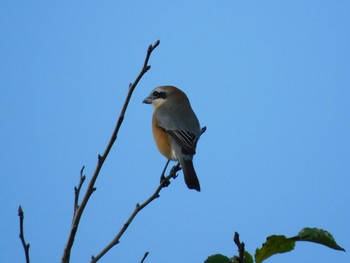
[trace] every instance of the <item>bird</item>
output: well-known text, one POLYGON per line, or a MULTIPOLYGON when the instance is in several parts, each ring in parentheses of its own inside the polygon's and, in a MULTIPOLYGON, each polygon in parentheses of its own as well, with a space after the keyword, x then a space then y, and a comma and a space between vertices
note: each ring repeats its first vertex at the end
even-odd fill
POLYGON ((152 126, 153 136, 157 147, 161 154, 167 158, 169 163, 170 160, 179 162, 183 171, 185 183, 189 189, 194 189, 200 192, 200 184, 193 165, 193 157, 196 152, 196 148, 198 140, 201 134, 200 125, 197 117, 192 108, 189 100, 186 94, 181 90, 174 86, 161 86, 153 89, 148 97, 143 100, 143 103, 152 104, 154 108, 154 111, 152 119, 152 126))

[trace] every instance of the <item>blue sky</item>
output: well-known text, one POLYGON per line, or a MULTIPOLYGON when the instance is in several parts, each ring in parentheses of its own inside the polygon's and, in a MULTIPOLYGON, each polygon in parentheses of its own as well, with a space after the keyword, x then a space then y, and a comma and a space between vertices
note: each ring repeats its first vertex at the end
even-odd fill
MULTIPOLYGON (((208 129, 199 143, 194 163, 203 189, 200 193, 188 190, 183 181, 182 174, 161 193, 161 197, 140 213, 122 238, 120 244, 109 252, 100 262, 140 262, 145 251, 151 251, 146 262, 203 262, 210 254, 221 253, 230 256, 237 252, 231 238, 237 230, 248 251, 253 252, 271 234, 294 235, 304 227, 318 227, 330 231, 341 246, 350 249, 350 190, 350 126, 349 122, 350 104, 350 3, 341 1, 209 1, 130 1, 123 3, 110 1, 3 1, 0 13, 0 55, 0 120, 1 134, 0 139, 1 211, 0 262, 24 262, 24 254, 18 237, 19 229, 17 209, 21 203, 25 213, 25 232, 33 262, 56 262, 60 260, 69 229, 73 206, 73 188, 78 182, 80 169, 84 164, 87 178, 91 177, 99 153, 103 152, 112 132, 130 83, 134 80, 142 65, 148 45, 160 39, 161 43, 149 60, 152 67, 135 91, 117 140, 96 183, 97 188, 85 210, 72 252, 72 262, 88 262, 91 255, 96 254, 113 238, 132 211, 136 203, 145 201, 156 187, 165 161, 154 145, 150 125, 152 108, 141 102, 156 85, 174 84, 186 92, 199 119, 208 129)), ((349 262, 350 255, 313 244, 298 243, 295 251, 270 258, 267 262, 349 262)))

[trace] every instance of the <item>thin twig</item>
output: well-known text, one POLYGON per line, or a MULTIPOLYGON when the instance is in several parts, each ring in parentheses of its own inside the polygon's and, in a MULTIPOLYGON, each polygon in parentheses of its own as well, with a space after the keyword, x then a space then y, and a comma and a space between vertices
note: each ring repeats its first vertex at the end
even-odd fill
POLYGON ((70 263, 70 256, 75 237, 79 224, 82 215, 88 201, 92 194, 96 189, 94 186, 100 171, 115 141, 116 141, 119 130, 124 119, 124 116, 133 92, 139 82, 143 76, 151 67, 148 63, 150 57, 153 51, 160 43, 159 39, 155 44, 148 47, 147 54, 141 71, 133 83, 129 85, 129 90, 118 120, 109 142, 102 156, 98 154, 98 161, 93 175, 90 181, 87 189, 83 199, 80 205, 77 209, 75 213, 70 232, 66 243, 61 261, 63 263, 70 263))
POLYGON ((79 207, 79 197, 81 188, 86 178, 86 177, 83 173, 85 167, 84 165, 80 171, 80 180, 77 188, 75 185, 74 189, 75 193, 74 206, 73 220, 74 220, 76 212, 79 207))
POLYGON ((21 207, 22 206, 19 206, 18 211, 18 215, 20 219, 20 232, 19 237, 23 246, 25 252, 26 262, 26 263, 30 263, 29 251, 30 245, 29 243, 26 243, 24 236, 24 229, 23 225, 24 221, 24 213, 21 207))
POLYGON ((140 263, 143 263, 148 255, 149 255, 149 252, 146 252, 143 257, 140 263))
POLYGON ((239 263, 244 263, 245 261, 245 246, 244 242, 240 242, 239 235, 237 232, 235 232, 234 237, 234 241, 238 248, 239 255, 238 260, 239 263))
POLYGON ((207 128, 206 126, 205 126, 201 128, 198 138, 199 139, 202 135, 203 134, 206 132, 207 128))
POLYGON ((136 204, 136 207, 113 240, 96 256, 92 256, 90 263, 95 263, 105 255, 109 250, 120 242, 120 239, 134 219, 139 212, 154 200, 158 198, 160 193, 163 188, 169 185, 171 177, 172 178, 176 178, 177 174, 176 173, 180 170, 179 165, 175 165, 171 170, 168 176, 164 177, 155 191, 144 203, 140 204, 136 204))

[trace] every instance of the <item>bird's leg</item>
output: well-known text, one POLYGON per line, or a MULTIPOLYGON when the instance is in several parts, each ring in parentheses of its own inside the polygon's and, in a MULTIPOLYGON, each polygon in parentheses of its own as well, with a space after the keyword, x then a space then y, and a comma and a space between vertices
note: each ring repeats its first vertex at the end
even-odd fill
POLYGON ((163 186, 164 187, 165 187, 169 186, 170 182, 170 178, 174 178, 174 180, 177 176, 177 174, 176 173, 181 170, 181 167, 179 162, 178 161, 177 165, 173 166, 168 176, 166 177, 165 178, 165 173, 168 165, 170 161, 171 160, 168 160, 165 166, 161 175, 160 182, 163 186))
POLYGON ((182 169, 179 161, 176 166, 173 166, 170 172, 170 176, 171 174, 174 179, 178 176, 177 175, 176 173, 182 169))
POLYGON ((162 183, 165 179, 165 173, 167 168, 170 161, 169 159, 166 163, 160 178, 160 183, 162 183))

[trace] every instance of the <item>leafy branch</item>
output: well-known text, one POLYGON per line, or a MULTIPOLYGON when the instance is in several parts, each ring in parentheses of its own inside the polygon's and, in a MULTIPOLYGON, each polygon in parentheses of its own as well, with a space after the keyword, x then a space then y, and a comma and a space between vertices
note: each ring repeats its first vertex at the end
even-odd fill
MULTIPOLYGON (((315 228, 303 228, 296 236, 288 238, 283 235, 272 235, 267 237, 266 241, 261 248, 257 248, 255 252, 254 258, 256 263, 260 263, 273 255, 292 251, 294 249, 296 241, 306 241, 321 244, 336 250, 345 251, 345 249, 339 246, 336 242, 332 235, 327 231, 321 229, 315 228)), ((250 253, 244 250, 244 243, 240 242, 238 233, 236 232, 234 237, 234 241, 238 248, 239 256, 234 256, 233 259, 220 254, 213 255, 208 258, 204 263, 252 263, 254 262, 253 258, 250 253)))

